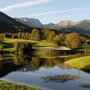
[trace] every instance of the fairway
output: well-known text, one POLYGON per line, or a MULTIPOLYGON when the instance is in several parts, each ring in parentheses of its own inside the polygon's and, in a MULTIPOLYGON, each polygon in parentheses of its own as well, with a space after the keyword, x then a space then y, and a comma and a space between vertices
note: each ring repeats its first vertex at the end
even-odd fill
POLYGON ((70 60, 65 62, 65 64, 67 64, 72 67, 78 69, 86 70, 90 70, 90 56, 85 56, 87 57, 83 57, 72 59, 70 60))

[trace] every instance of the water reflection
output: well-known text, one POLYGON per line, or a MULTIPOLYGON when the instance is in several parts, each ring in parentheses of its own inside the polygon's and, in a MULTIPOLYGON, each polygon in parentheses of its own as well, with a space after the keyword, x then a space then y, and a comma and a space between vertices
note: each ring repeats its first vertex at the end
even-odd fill
MULTIPOLYGON (((53 67, 57 66, 62 69, 70 69, 70 67, 64 64, 65 61, 73 57, 68 56, 70 57, 63 57, 59 55, 62 55, 60 51, 45 50, 41 51, 39 50, 35 50, 33 54, 34 55, 27 56, 27 54, 23 55, 24 54, 16 54, 18 53, 12 54, 14 53, 8 54, 0 54, 0 77, 1 77, 10 72, 17 69, 18 67, 19 71, 25 72, 32 71, 38 71, 41 67, 49 69, 50 68, 55 68, 53 67)), ((67 56, 71 53, 70 52, 66 52, 68 53, 67 56)))
POLYGON ((22 66, 27 64, 31 61, 31 57, 25 57, 24 55, 10 54, 0 54, 0 77, 2 77, 6 75, 12 71, 14 71, 18 69, 22 66))
POLYGON ((80 79, 78 78, 81 76, 77 75, 72 75, 68 74, 64 74, 62 75, 55 75, 51 76, 53 75, 43 76, 42 79, 47 83, 51 82, 60 83, 64 83, 70 80, 80 79))
POLYGON ((69 55, 63 57, 61 57, 63 56, 58 54, 52 53, 51 54, 49 53, 53 51, 39 51, 41 52, 36 51, 32 54, 34 55, 27 56, 27 55, 20 54, 14 53, 16 54, 1 54, 0 57, 0 77, 2 77, 1 79, 11 80, 17 82, 21 82, 29 85, 33 85, 45 88, 47 90, 46 88, 48 88, 50 90, 66 90, 68 88, 70 90, 83 90, 79 87, 82 82, 87 81, 90 83, 90 74, 79 70, 72 69, 68 66, 64 64, 65 61, 71 58, 73 58, 69 55), (47 82, 49 83, 46 83, 47 82))
POLYGON ((41 67, 49 69, 50 68, 54 68, 56 66, 60 67, 58 68, 66 69, 70 69, 70 67, 62 62, 64 62, 64 59, 62 58, 44 58, 36 57, 32 57, 31 62, 29 59, 30 62, 27 64, 21 67, 21 70, 25 72, 30 71, 36 71, 40 69, 38 68, 42 68, 41 67))
POLYGON ((88 83, 81 83, 80 86, 82 88, 90 88, 90 83, 86 82, 88 83))
POLYGON ((14 64, 10 62, 5 63, 1 62, 0 63, 0 77, 2 77, 6 75, 10 72, 16 70, 17 66, 14 64))

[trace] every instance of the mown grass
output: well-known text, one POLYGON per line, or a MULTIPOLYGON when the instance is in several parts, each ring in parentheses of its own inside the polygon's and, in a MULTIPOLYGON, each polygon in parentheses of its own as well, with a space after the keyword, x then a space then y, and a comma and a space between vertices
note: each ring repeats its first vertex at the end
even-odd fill
POLYGON ((8 82, 0 80, 0 90, 40 90, 40 89, 27 86, 23 85, 10 82, 8 82))
POLYGON ((15 51, 14 45, 12 45, 16 42, 23 43, 31 43, 32 47, 53 47, 54 45, 54 43, 53 42, 49 42, 44 40, 40 41, 28 40, 18 39, 14 39, 6 38, 0 42, 0 45, 3 45, 3 51, 8 51, 12 52, 15 51))
POLYGON ((54 43, 42 40, 43 41, 39 41, 29 40, 17 39, 7 39, 7 38, 3 41, 7 43, 22 42, 25 43, 30 43, 34 45, 32 46, 54 46, 54 43))
POLYGON ((65 62, 65 64, 67 64, 73 68, 79 69, 87 71, 90 71, 90 56, 85 56, 87 57, 83 57, 72 59, 70 60, 65 62))
POLYGON ((34 42, 35 43, 39 41, 30 40, 18 39, 14 39, 6 38, 5 37, 4 42, 10 43, 19 42, 24 42, 33 43, 34 42))
POLYGON ((52 42, 50 42, 43 40, 41 42, 40 40, 37 44, 36 42, 36 46, 43 47, 52 47, 56 45, 52 42))
POLYGON ((90 44, 84 44, 80 47, 83 48, 90 48, 90 44))
POLYGON ((54 46, 54 43, 53 42, 49 42, 44 40, 40 41, 29 40, 17 39, 6 39, 8 38, 4 39, 4 41, 2 42, 11 44, 17 42, 26 43, 30 43, 34 46, 41 46, 39 47, 43 46, 45 47, 46 46, 47 47, 54 46))

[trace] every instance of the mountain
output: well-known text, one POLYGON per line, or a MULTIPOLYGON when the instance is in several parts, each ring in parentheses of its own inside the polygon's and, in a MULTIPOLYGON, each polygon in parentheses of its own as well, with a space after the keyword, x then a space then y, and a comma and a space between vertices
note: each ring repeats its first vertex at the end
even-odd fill
POLYGON ((19 22, 5 14, 1 12, 0 13, 0 32, 17 32, 19 30, 26 31, 30 31, 32 29, 30 27, 26 25, 19 22))
POLYGON ((15 18, 16 20, 31 27, 39 28, 43 28, 43 24, 37 19, 31 18, 21 17, 23 18, 15 18))
POLYGON ((82 20, 84 21, 80 21, 79 25, 78 23, 77 26, 85 29, 90 29, 90 20, 82 20))
POLYGON ((48 24, 47 26, 52 29, 56 29, 59 30, 57 29, 68 27, 73 26, 79 23, 80 22, 76 22, 68 20, 62 20, 64 21, 60 21, 60 22, 56 24, 52 24, 52 26, 51 26, 48 24))
POLYGON ((48 23, 50 24, 44 24, 44 27, 47 28, 54 28, 52 27, 56 24, 52 23, 48 23))
POLYGON ((90 20, 86 20, 80 21, 77 22, 68 20, 66 20, 62 21, 58 22, 60 23, 54 24, 51 26, 47 25, 49 29, 53 29, 57 30, 61 32, 64 32, 68 30, 72 32, 76 32, 82 34, 90 34, 90 20))
POLYGON ((79 23, 79 22, 70 21, 66 20, 68 21, 61 21, 57 24, 55 26, 56 29, 59 29, 59 27, 65 28, 66 27, 70 27, 75 25, 79 23))
POLYGON ((55 24, 51 23, 43 25, 40 21, 36 19, 22 18, 15 18, 15 19, 10 17, 7 15, 1 12, 0 13, 0 32, 14 32, 12 33, 20 31, 27 32, 31 32, 32 28, 33 27, 38 28, 38 29, 47 27, 47 28, 55 30, 59 32, 64 32, 68 31, 72 32, 76 32, 80 34, 86 35, 90 35, 90 20, 85 20, 77 22, 66 20, 67 21, 63 20, 65 21, 60 21, 59 23, 55 24))

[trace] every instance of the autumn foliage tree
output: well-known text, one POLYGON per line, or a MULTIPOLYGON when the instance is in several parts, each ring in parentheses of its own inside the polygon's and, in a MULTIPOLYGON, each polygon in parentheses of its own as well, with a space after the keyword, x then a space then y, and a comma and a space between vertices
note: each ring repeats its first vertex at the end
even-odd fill
POLYGON ((55 36, 56 36, 55 32, 54 31, 50 31, 47 37, 48 42, 49 41, 53 41, 55 36))
POLYGON ((51 31, 45 28, 42 32, 43 34, 42 39, 47 40, 48 36, 50 32, 51 31))
POLYGON ((54 40, 55 44, 59 45, 63 45, 65 40, 65 36, 63 34, 59 34, 55 36, 54 40))
POLYGON ((40 41, 40 39, 41 39, 39 30, 35 29, 33 29, 31 33, 31 39, 36 41, 40 41))
POLYGON ((71 34, 67 34, 66 37, 65 42, 67 46, 69 46, 74 49, 77 48, 79 48, 81 44, 81 40, 79 34, 75 33, 69 33, 71 34))

